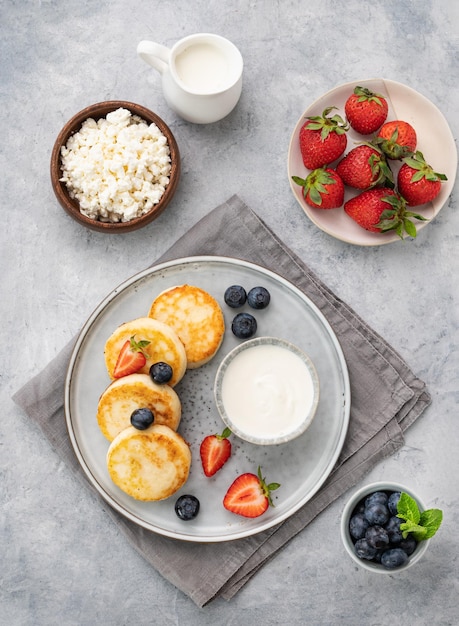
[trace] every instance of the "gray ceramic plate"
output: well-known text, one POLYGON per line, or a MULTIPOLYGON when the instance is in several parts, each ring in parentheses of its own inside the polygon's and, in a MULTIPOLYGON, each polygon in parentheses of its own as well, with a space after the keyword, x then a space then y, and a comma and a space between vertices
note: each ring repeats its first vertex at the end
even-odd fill
POLYGON ((77 340, 71 359, 66 379, 65 406, 68 429, 77 458, 91 483, 112 507, 132 521, 161 535, 194 542, 216 542, 236 539, 255 534, 271 527, 292 515, 316 493, 331 472, 344 443, 349 419, 350 391, 347 368, 339 342, 324 316, 303 293, 278 275, 250 263, 221 257, 191 257, 155 266, 129 279, 107 296, 85 324, 77 340), (117 326, 126 321, 148 314, 151 302, 164 289, 183 283, 194 284, 211 293, 223 307, 227 330, 222 346, 212 361, 200 369, 188 371, 176 388, 182 403, 182 418, 179 431, 190 444, 193 458, 188 482, 176 495, 165 501, 147 503, 135 501, 117 488, 109 477, 105 462, 108 443, 99 430, 96 418, 98 399, 109 382, 104 362, 104 343, 117 326), (321 397, 313 424, 304 434, 291 442, 277 446, 257 446, 233 437, 233 453, 226 465, 213 478, 206 478, 201 468, 199 445, 205 435, 220 432, 225 428, 215 405, 213 387, 216 371, 223 357, 240 342, 230 331, 231 321, 236 312, 225 305, 223 297, 226 286, 241 283, 247 290, 256 285, 264 285, 271 292, 271 303, 267 309, 255 312, 258 322, 258 335, 276 336, 292 342, 308 354, 316 367, 321 387, 321 397), (225 510, 222 503, 225 492, 237 475, 246 472, 256 472, 259 464, 267 481, 282 483, 274 494, 274 505, 263 516, 253 519, 242 518, 225 510), (185 522, 178 519, 174 510, 175 498, 184 493, 192 493, 200 499, 201 509, 196 520, 185 522))

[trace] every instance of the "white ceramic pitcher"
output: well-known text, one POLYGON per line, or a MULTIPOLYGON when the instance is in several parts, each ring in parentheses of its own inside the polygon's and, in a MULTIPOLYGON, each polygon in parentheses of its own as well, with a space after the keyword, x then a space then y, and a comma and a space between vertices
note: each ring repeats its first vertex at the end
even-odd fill
POLYGON ((175 112, 187 121, 200 124, 215 122, 223 118, 233 110, 240 97, 242 86, 243 60, 238 48, 230 41, 218 35, 205 33, 188 35, 179 41, 170 49, 161 44, 143 40, 137 45, 137 52, 142 59, 162 74, 162 88, 167 103, 175 112))

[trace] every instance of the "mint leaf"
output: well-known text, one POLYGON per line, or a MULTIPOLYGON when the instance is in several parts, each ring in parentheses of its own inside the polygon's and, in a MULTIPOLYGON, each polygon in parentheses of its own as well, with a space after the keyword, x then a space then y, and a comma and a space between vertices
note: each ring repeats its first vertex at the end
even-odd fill
POLYGON ((410 532, 416 541, 424 540, 434 536, 441 524, 443 517, 442 511, 438 509, 430 509, 421 513, 415 500, 406 493, 402 492, 397 507, 397 517, 401 518, 404 522, 400 526, 403 538, 406 538, 410 532))
POLYGON ((442 511, 438 509, 430 509, 421 513, 420 521, 420 525, 424 527, 426 531, 425 539, 432 537, 437 531, 442 523, 443 515, 442 511))
POLYGON ((420 512, 417 504, 415 500, 410 496, 402 491, 399 501, 397 505, 397 517, 411 522, 416 525, 420 522, 420 512))
POLYGON ((413 523, 409 521, 401 524, 400 529, 402 533, 403 538, 406 539, 409 534, 412 533, 413 537, 418 541, 428 538, 424 535, 426 535, 426 529, 422 526, 413 523))

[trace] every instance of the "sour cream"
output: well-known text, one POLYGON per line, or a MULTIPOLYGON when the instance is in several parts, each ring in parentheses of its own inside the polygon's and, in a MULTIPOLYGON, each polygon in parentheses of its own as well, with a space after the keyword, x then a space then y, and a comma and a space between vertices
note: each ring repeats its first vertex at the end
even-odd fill
POLYGON ((304 432, 312 420, 318 403, 319 387, 316 371, 308 356, 287 342, 276 339, 263 337, 249 341, 235 349, 223 362, 217 374, 216 389, 217 404, 223 420, 234 433, 242 438, 255 443, 265 444, 286 442, 304 432))

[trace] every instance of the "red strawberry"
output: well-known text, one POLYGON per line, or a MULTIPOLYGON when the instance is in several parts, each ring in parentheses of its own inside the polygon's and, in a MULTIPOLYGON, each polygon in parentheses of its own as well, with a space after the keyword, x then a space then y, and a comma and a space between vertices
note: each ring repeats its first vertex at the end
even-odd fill
POLYGON ((276 490, 281 486, 277 483, 267 484, 261 474, 261 469, 259 466, 258 471, 258 475, 251 473, 245 473, 236 478, 229 488, 223 500, 223 504, 226 509, 236 514, 246 517, 252 518, 260 516, 267 510, 270 505, 274 506, 269 492, 276 490))
POLYGON ((368 135, 373 133, 380 128, 387 118, 388 112, 388 105, 386 99, 380 94, 375 93, 364 87, 356 86, 354 92, 347 100, 345 104, 345 113, 351 127, 357 132, 363 135, 368 135))
POLYGON ((312 170, 322 167, 333 162, 343 154, 346 148, 347 142, 347 138, 346 133, 349 127, 339 115, 328 117, 329 113, 337 107, 328 107, 323 112, 322 116, 315 116, 307 118, 308 120, 300 130, 299 136, 300 148, 305 167, 312 170))
POLYGON ((410 212, 406 211, 406 203, 404 199, 392 189, 388 188, 377 188, 368 190, 349 200, 344 205, 344 211, 363 228, 369 231, 382 233, 394 230, 402 239, 404 229, 408 235, 412 237, 416 237, 416 229, 413 223, 409 218, 412 217, 416 219, 426 221, 423 216, 410 212))
POLYGON ((231 430, 226 427, 221 435, 214 434, 206 436, 201 443, 200 450, 201 461, 204 472, 207 477, 213 476, 227 461, 231 454, 231 443, 228 438, 231 434, 231 430))
POLYGON ((319 168, 312 171, 305 179, 295 176, 292 177, 295 183, 303 187, 303 196, 307 204, 313 207, 324 209, 331 209, 341 207, 344 200, 344 185, 342 180, 335 170, 328 168, 319 168))
POLYGON ((383 153, 378 149, 367 144, 362 144, 351 150, 337 165, 336 170, 345 184, 351 187, 364 190, 378 186, 394 187, 393 176, 386 159, 383 153))
POLYGON ((441 187, 441 182, 448 179, 445 175, 433 171, 432 167, 427 164, 422 153, 418 150, 414 156, 405 159, 399 171, 397 180, 399 193, 402 195, 410 206, 415 206, 427 203, 434 199, 440 193, 441 187))
POLYGON ((116 363, 113 374, 114 378, 120 378, 129 375, 138 371, 146 364, 146 356, 142 350, 150 343, 148 340, 135 341, 135 335, 123 344, 116 363))
POLYGON ((380 129, 374 143, 379 145, 388 158, 398 160, 410 155, 415 151, 417 143, 417 137, 415 129, 407 122, 399 120, 386 122, 380 129))

